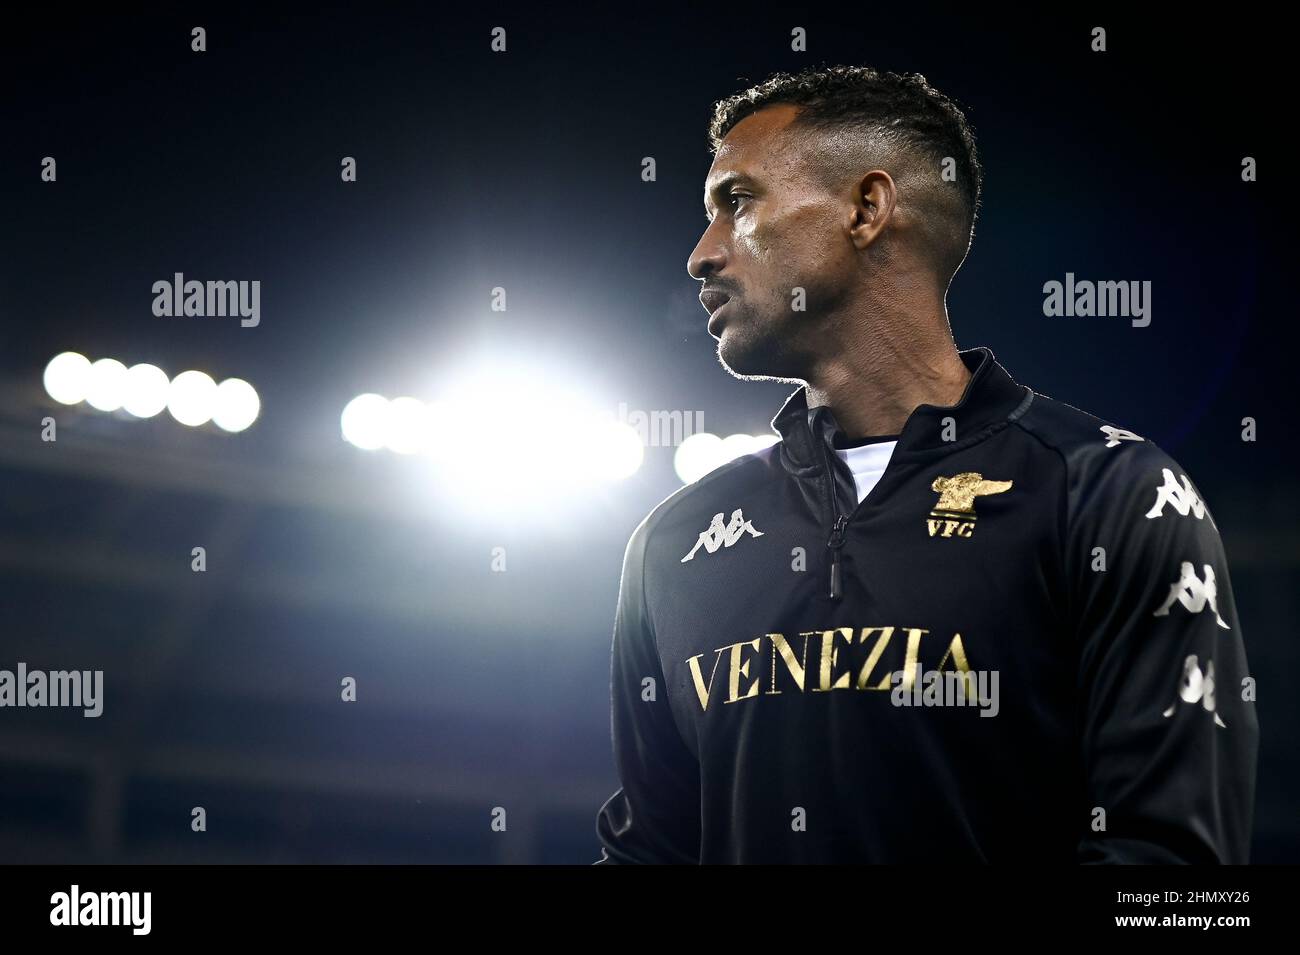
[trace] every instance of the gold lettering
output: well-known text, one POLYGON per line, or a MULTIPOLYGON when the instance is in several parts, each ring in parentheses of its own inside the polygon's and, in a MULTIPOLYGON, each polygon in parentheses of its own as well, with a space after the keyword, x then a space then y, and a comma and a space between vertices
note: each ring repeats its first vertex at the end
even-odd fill
POLYGON ((749 677, 749 659, 741 663, 742 647, 751 646, 758 652, 760 645, 760 638, 754 640, 731 645, 729 685, 729 697, 725 702, 729 703, 758 695, 759 678, 755 678, 753 683, 742 697, 739 691, 740 677, 749 677))
POLYGON ((697 655, 688 659, 687 663, 691 671, 695 687, 703 710, 707 711, 707 703, 718 664, 721 659, 722 651, 728 648, 724 647, 714 651, 717 655, 713 669, 708 684, 704 684, 698 661, 704 654, 697 655))
POLYGON ((958 674, 963 683, 966 696, 963 700, 970 698, 977 698, 976 693, 975 675, 971 671, 960 634, 956 632, 936 670, 943 671, 945 665, 951 657, 956 667, 954 674, 958 674))
POLYGON ((930 537, 939 536, 945 538, 955 536, 969 538, 973 536, 974 520, 961 520, 950 518, 935 519, 940 516, 935 512, 931 512, 931 516, 927 521, 928 532, 930 537))
MULTIPOLYGON (((888 691, 892 689, 893 668, 884 664, 896 631, 902 630, 907 634, 903 665, 903 692, 912 693, 921 679, 920 644, 929 629, 888 626, 861 627, 857 632, 858 645, 871 644, 867 657, 855 674, 850 670, 835 672, 839 662, 840 636, 852 652, 855 628, 847 627, 801 632, 804 641, 801 654, 796 654, 790 640, 782 633, 764 634, 772 647, 769 696, 781 693, 777 688, 777 657, 781 660, 799 692, 808 692, 808 655, 812 638, 820 636, 821 652, 816 682, 810 691, 819 692, 841 689, 888 691)), ((762 660, 762 641, 761 637, 716 648, 713 667, 706 682, 700 662, 705 653, 688 658, 687 663, 702 711, 706 711, 724 652, 729 658, 726 704, 759 696, 762 675, 751 676, 751 664, 755 658, 762 660), (751 648, 755 656, 746 657, 746 648, 751 648)), ((973 675, 961 635, 955 632, 936 670, 942 673, 951 659, 954 675, 973 690, 973 675)))
POLYGON ((870 627, 862 629, 859 636, 859 643, 866 643, 870 633, 879 631, 879 635, 860 673, 855 687, 860 690, 870 689, 881 690, 888 690, 890 686, 890 673, 885 673, 878 684, 874 687, 869 687, 868 684, 875 667, 882 656, 894 633, 895 627, 870 627))
POLYGON ((852 645, 853 635, 852 628, 844 627, 822 632, 822 646, 820 660, 820 683, 813 691, 828 691, 835 688, 850 688, 850 675, 847 671, 832 682, 832 669, 838 658, 838 649, 835 645, 835 636, 838 634, 843 636, 847 644, 852 645))
POLYGON ((963 672, 969 672, 970 668, 960 633, 955 633, 944 655, 936 669, 942 671, 945 665, 950 658, 954 661, 957 670, 963 672))
POLYGON ((908 634, 905 657, 904 670, 905 674, 904 681, 904 689, 910 692, 915 684, 916 677, 919 671, 919 646, 922 635, 928 633, 928 630, 915 628, 905 628, 908 634))
POLYGON ((795 682, 801 692, 805 691, 806 661, 809 639, 813 633, 803 633, 804 640, 803 655, 801 660, 795 659, 792 649, 783 634, 775 633, 766 635, 773 646, 771 673, 771 689, 767 695, 778 694, 782 691, 776 690, 776 665, 777 655, 781 657, 795 682))

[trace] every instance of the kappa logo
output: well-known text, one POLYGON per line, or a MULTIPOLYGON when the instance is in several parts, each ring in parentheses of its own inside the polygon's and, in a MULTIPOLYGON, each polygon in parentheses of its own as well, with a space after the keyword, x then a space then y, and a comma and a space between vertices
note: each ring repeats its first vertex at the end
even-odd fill
POLYGON ((1189 478, 1184 473, 1181 486, 1175 479, 1170 468, 1162 468, 1164 483, 1156 489, 1156 501, 1144 517, 1150 519, 1163 516, 1165 506, 1170 505, 1180 515, 1185 517, 1190 514, 1199 520, 1207 516, 1208 512, 1203 501, 1193 488, 1189 478))
POLYGON ((763 532, 757 531, 749 520, 744 519, 741 509, 735 509, 731 515, 730 522, 724 525, 723 520, 724 514, 720 512, 714 516, 708 528, 700 534, 695 545, 686 556, 681 559, 683 563, 691 560, 702 545, 710 555, 723 547, 731 547, 747 533, 754 537, 763 536, 763 532))
POLYGON ((1168 596, 1162 605, 1154 612, 1153 616, 1167 616, 1173 604, 1178 601, 1190 613, 1201 613, 1207 604, 1214 613, 1219 626, 1224 629, 1231 629, 1219 614, 1217 607, 1217 589, 1214 572, 1209 564, 1203 565, 1204 575, 1204 582, 1198 577, 1192 562, 1182 561, 1180 567, 1180 579, 1171 585, 1168 596))
POLYGON ((1107 437, 1105 447, 1110 448, 1117 446, 1123 441, 1143 441, 1144 438, 1130 431, 1118 428, 1108 425, 1104 425, 1099 428, 1107 437))
MULTIPOLYGON (((1213 660, 1208 661, 1204 674, 1200 669, 1197 654, 1186 656, 1178 697, 1184 702, 1194 704, 1199 702, 1206 711, 1214 713, 1214 721, 1219 727, 1227 727, 1216 711, 1215 690, 1215 673, 1213 660)), ((1173 717, 1179 701, 1175 701, 1161 714, 1166 718, 1173 717)))
POLYGON ((965 472, 956 475, 937 477, 932 484, 932 490, 940 494, 939 500, 927 519, 928 532, 931 537, 972 537, 977 516, 974 507, 976 497, 1002 493, 1012 488, 1013 480, 1001 481, 986 480, 980 472, 965 472))

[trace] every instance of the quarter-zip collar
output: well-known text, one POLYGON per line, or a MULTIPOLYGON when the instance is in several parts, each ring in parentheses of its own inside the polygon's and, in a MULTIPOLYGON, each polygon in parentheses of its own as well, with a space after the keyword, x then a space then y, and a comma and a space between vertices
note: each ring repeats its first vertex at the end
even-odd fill
MULTIPOLYGON (((972 375, 960 400, 952 406, 921 404, 911 412, 899 436, 893 457, 952 451, 980 439, 990 430, 1004 425, 1024 412, 1032 400, 1033 392, 1015 381, 997 361, 989 348, 981 346, 957 352, 972 375), (952 418, 953 428, 947 428, 947 418, 952 418)), ((807 407, 807 387, 802 387, 787 399, 772 421, 772 426, 782 437, 781 460, 786 469, 797 476, 809 476, 825 467, 827 450, 833 454, 836 438, 844 436, 829 406, 807 407)), ((852 487, 842 490, 852 493, 852 487)))

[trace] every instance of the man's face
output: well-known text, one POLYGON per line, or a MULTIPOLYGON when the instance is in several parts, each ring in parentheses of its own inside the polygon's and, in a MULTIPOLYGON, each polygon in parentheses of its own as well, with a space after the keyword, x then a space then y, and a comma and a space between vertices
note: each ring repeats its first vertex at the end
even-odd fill
POLYGON ((850 195, 835 196, 815 179, 804 158, 805 150, 816 141, 814 132, 785 131, 797 114, 797 107, 778 105, 764 108, 736 124, 722 142, 705 182, 705 208, 711 220, 688 261, 688 273, 703 282, 701 299, 710 315, 707 329, 718 341, 719 360, 736 377, 804 378, 826 342, 824 316, 846 298, 861 264, 848 235, 853 210, 850 195))

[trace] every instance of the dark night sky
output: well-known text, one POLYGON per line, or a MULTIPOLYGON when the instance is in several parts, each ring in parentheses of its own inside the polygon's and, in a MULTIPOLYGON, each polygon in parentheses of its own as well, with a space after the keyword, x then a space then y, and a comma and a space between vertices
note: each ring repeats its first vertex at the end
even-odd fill
POLYGON ((439 355, 489 335, 495 349, 549 348, 650 406, 706 407, 738 428, 761 428, 788 387, 737 384, 718 371, 684 261, 699 235, 709 104, 748 79, 825 60, 919 70, 966 107, 982 148, 987 180, 974 249, 949 296, 959 345, 987 344, 1024 383, 1181 447, 1228 388, 1250 395, 1279 329, 1257 330, 1282 304, 1261 302, 1280 230, 1281 175, 1247 186, 1235 174, 1240 157, 1274 145, 1268 85, 1253 44, 1186 26, 1113 22, 1107 55, 1087 52, 1085 18, 992 24, 970 15, 915 15, 849 30, 840 13, 806 17, 814 53, 789 53, 781 17, 724 15, 716 25, 660 12, 508 15, 510 53, 491 54, 486 33, 493 23, 405 14, 135 16, 7 35, 6 206, 3 369, 17 375, 64 347, 176 365, 213 361, 256 382, 266 395, 265 432, 298 433, 363 389, 419 392, 439 355), (151 281, 173 273, 262 279, 264 321, 256 330, 156 319, 149 310, 151 281), (1038 310, 1043 280, 1075 276, 1151 278, 1157 319, 1140 332, 1119 322, 1045 319, 1038 310), (506 286, 514 315, 494 321, 485 290, 506 286), (47 153, 60 160, 57 190, 40 182, 33 170, 47 153), (190 53, 187 28, 200 19, 209 31, 209 53, 190 53), (338 182, 340 156, 358 157, 359 182, 338 182), (659 182, 640 182, 641 156, 657 158, 659 182), (1253 384, 1233 378, 1249 362, 1253 384))

